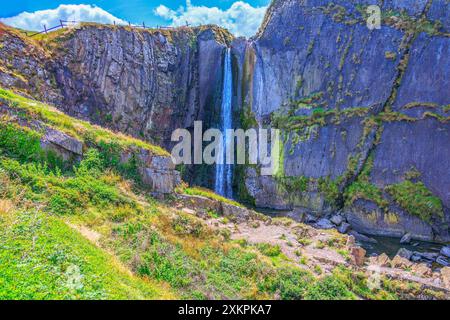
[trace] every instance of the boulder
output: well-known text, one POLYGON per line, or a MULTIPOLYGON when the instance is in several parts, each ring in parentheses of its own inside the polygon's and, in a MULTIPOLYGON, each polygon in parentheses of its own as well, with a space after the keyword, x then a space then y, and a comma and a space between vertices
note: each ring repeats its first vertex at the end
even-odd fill
POLYGON ((412 239, 412 235, 409 233, 407 233, 401 238, 400 243, 403 244, 410 244, 412 239))
POLYGON ((230 204, 223 202, 221 203, 222 209, 222 214, 227 217, 234 217, 239 221, 244 221, 249 220, 250 214, 249 210, 245 208, 230 204))
POLYGON ((382 267, 386 267, 389 266, 391 262, 389 257, 384 253, 381 254, 381 255, 373 257, 370 258, 370 262, 373 266, 374 265, 382 267))
POLYGON ((374 239, 366 236, 357 232, 353 230, 348 233, 353 236, 357 241, 371 243, 377 243, 377 240, 374 239))
POLYGON ((436 260, 437 263, 445 267, 449 267, 450 265, 450 263, 447 258, 443 256, 439 256, 436 260))
POLYGON ((450 289, 450 267, 445 267, 440 270, 441 275, 441 278, 444 285, 447 289, 450 289))
POLYGON ((311 214, 306 214, 304 217, 304 222, 308 224, 312 224, 317 222, 318 218, 311 214))
POLYGON ((417 262, 422 261, 422 257, 421 256, 414 253, 413 253, 411 257, 410 256, 410 261, 415 262, 417 262))
POLYGON ((360 247, 352 247, 350 251, 351 256, 351 260, 353 264, 360 267, 364 265, 366 253, 366 252, 367 251, 360 247))
POLYGON ((440 250, 440 254, 443 256, 450 258, 450 246, 446 246, 444 247, 440 250))
POLYGON ((333 229, 335 227, 333 223, 330 220, 323 218, 318 221, 318 222, 314 224, 314 228, 315 227, 319 229, 333 229))
POLYGON ((343 223, 339 226, 338 231, 343 234, 347 233, 350 229, 350 224, 349 224, 345 222, 341 222, 343 223))
POLYGON ((426 252, 419 252, 415 251, 414 254, 419 256, 423 259, 429 261, 434 261, 438 258, 439 254, 438 253, 426 252))
POLYGON ((410 260, 413 255, 413 252, 404 248, 400 248, 397 253, 397 256, 399 256, 406 259, 410 260))
POLYGON ((419 263, 421 264, 414 264, 411 269, 412 272, 416 275, 422 277, 432 277, 433 275, 432 269, 428 267, 427 264, 423 263, 419 263))
POLYGON ((344 219, 341 215, 333 215, 335 216, 331 217, 330 221, 337 226, 341 225, 343 223, 344 219))
POLYGON ((80 161, 83 154, 83 145, 81 141, 70 136, 60 131, 50 128, 46 128, 45 133, 41 139, 41 142, 40 142, 42 149, 55 152, 58 155, 65 161, 80 161))
POLYGON ((402 269, 406 269, 412 267, 413 263, 411 262, 407 259, 400 256, 396 255, 392 261, 391 262, 391 267, 396 268, 402 269))

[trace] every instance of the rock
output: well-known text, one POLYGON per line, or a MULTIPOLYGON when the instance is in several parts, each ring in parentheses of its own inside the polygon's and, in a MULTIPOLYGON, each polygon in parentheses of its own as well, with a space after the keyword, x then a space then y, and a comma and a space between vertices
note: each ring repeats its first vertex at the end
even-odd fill
POLYGON ((343 223, 339 226, 338 231, 343 234, 347 233, 350 229, 350 224, 349 224, 345 222, 341 222, 343 223))
POLYGON ((245 221, 249 220, 250 212, 248 209, 223 202, 221 203, 222 209, 222 214, 227 217, 234 217, 239 221, 245 221))
POLYGON ((340 215, 333 215, 335 216, 331 217, 330 221, 337 226, 341 225, 342 222, 343 224, 344 218, 340 215))
POLYGON ((333 223, 330 220, 323 218, 318 221, 318 222, 314 224, 314 227, 321 229, 333 229, 335 227, 333 223))
POLYGON ((377 243, 377 240, 374 239, 366 236, 357 232, 353 230, 348 233, 353 236, 354 236, 357 241, 365 242, 370 243, 377 243))
POLYGON ((381 255, 373 257, 370 258, 370 262, 373 266, 374 265, 382 267, 386 267, 389 266, 391 262, 389 257, 384 253, 381 254, 381 255))
POLYGON ((412 235, 409 233, 407 233, 401 238, 400 243, 401 244, 410 244, 412 239, 412 235))
POLYGON ((392 261, 391 262, 391 266, 394 268, 406 269, 411 267, 414 264, 407 259, 400 256, 396 255, 392 261))
POLYGON ((202 213, 207 213, 207 211, 212 211, 221 214, 222 212, 222 208, 220 202, 205 197, 193 195, 178 195, 179 200, 183 203, 184 206, 195 211, 202 211, 202 213))
POLYGON ((347 237, 346 246, 347 248, 351 248, 351 247, 355 246, 356 242, 355 241, 355 237, 351 235, 347 237))
POLYGON ((441 278, 444 285, 447 289, 450 289, 450 267, 445 267, 440 270, 441 275, 441 278))
POLYGON ((444 247, 440 250, 440 254, 446 257, 450 258, 450 246, 446 246, 444 247))
POLYGON ((400 248, 396 255, 406 259, 410 260, 413 254, 413 252, 404 248, 400 248))
POLYGON ((41 139, 41 146, 43 150, 53 151, 58 155, 65 161, 80 161, 83 154, 83 146, 82 142, 60 131, 50 128, 46 128, 45 134, 41 139))
POLYGON ((428 261, 435 261, 439 255, 438 253, 426 252, 418 252, 416 251, 413 253, 428 261))
POLYGON ((317 217, 311 214, 306 214, 304 218, 304 222, 308 224, 312 224, 317 222, 317 217))
POLYGON ((352 263, 360 267, 364 265, 366 253, 366 250, 360 247, 352 247, 350 251, 352 263))
POLYGON ((422 261, 422 257, 419 255, 413 253, 411 257, 410 256, 410 261, 415 262, 417 262, 422 261))
POLYGON ((447 258, 443 256, 439 256, 436 260, 437 263, 445 267, 449 267, 450 265, 450 264, 447 258))
POLYGON ((422 277, 432 277, 433 275, 432 269, 428 267, 427 264, 423 263, 419 263, 421 264, 414 264, 411 269, 412 272, 416 275, 422 277))

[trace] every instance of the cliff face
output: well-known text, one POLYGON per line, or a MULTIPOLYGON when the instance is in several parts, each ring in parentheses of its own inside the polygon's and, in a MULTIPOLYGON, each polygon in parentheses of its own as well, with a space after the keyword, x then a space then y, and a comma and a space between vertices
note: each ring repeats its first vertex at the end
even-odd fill
POLYGON ((19 89, 34 97, 52 103, 69 114, 83 118, 119 131, 157 143, 166 147, 170 147, 170 135, 175 128, 192 128, 194 120, 213 117, 216 107, 220 105, 220 95, 222 64, 222 56, 227 43, 231 40, 232 36, 224 30, 213 26, 167 30, 143 30, 136 28, 84 24, 75 29, 63 31, 56 35, 52 34, 41 40, 29 39, 10 29, 4 28, 7 37, 2 37, 2 50, 8 50, 3 57, 10 57, 1 62, 2 66, 12 65, 10 73, 2 72, 0 80, 3 87, 19 89), (21 83, 22 78, 31 78, 28 82, 21 83), (36 81, 29 74, 36 74, 36 81), (14 72, 20 69, 20 75, 14 72))
POLYGON ((247 117, 254 117, 260 126, 267 124, 279 127, 285 134, 282 171, 275 177, 259 177, 255 168, 247 168, 245 185, 249 194, 254 197, 257 206, 311 212, 322 214, 342 210, 355 229, 371 234, 400 236, 409 231, 417 238, 448 240, 450 216, 450 167, 447 160, 450 156, 449 96, 450 80, 447 74, 450 66, 448 3, 444 0, 424 1, 383 1, 379 3, 383 13, 381 30, 369 30, 366 25, 366 7, 374 1, 323 1, 277 0, 272 3, 259 34, 245 46, 236 43, 235 50, 245 63, 238 69, 243 82, 238 89, 239 102, 247 117))
POLYGON ((141 137, 168 147, 172 131, 177 128, 188 128, 193 126, 193 121, 204 118, 205 109, 214 108, 216 98, 215 93, 220 86, 221 59, 226 39, 216 39, 216 30, 211 29, 199 30, 190 28, 164 32, 146 31, 122 28, 115 30, 107 27, 87 26, 77 31, 63 46, 66 50, 58 54, 56 79, 64 97, 64 109, 73 114, 90 119, 126 133, 141 137))

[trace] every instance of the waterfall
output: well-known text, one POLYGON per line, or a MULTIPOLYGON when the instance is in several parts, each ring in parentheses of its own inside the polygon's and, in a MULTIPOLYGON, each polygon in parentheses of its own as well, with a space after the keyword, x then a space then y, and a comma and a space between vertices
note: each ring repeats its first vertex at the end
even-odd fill
POLYGON ((221 151, 224 161, 222 162, 225 164, 216 164, 215 187, 215 192, 228 198, 233 198, 232 185, 232 165, 226 163, 226 151, 231 142, 226 136, 226 129, 232 129, 232 87, 233 89, 232 80, 232 69, 231 50, 229 47, 226 52, 224 64, 224 75, 222 95, 221 118, 220 129, 223 135, 224 148, 221 151))

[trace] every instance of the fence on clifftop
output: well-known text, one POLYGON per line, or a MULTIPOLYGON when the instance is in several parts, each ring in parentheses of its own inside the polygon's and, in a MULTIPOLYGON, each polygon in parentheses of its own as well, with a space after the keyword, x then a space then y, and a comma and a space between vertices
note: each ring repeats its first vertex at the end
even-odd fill
MULTIPOLYGON (((73 27, 84 22, 80 21, 77 21, 59 20, 60 24, 56 26, 49 28, 44 24, 43 27, 44 29, 41 31, 32 33, 27 31, 23 31, 24 34, 29 37, 33 37, 40 34, 48 34, 48 32, 54 31, 63 28, 69 27, 73 27)), ((128 24, 117 24, 114 20, 112 25, 117 26, 128 26, 136 28, 151 29, 160 29, 158 30, 167 29, 175 29, 175 27, 163 26, 149 27, 145 25, 145 22, 142 23, 142 25, 138 25, 132 24, 129 21, 128 24)), ((190 25, 186 20, 186 27, 187 27, 191 26, 190 25)))

